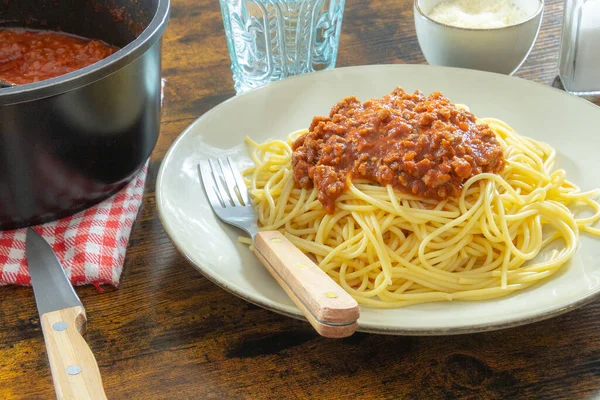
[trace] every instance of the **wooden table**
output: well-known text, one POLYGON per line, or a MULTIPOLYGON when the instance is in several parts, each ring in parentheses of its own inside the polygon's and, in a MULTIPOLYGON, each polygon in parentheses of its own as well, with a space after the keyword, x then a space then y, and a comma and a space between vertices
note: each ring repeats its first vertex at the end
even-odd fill
MULTIPOLYGON (((253 306, 224 291, 205 279, 176 251, 163 230, 157 216, 155 204, 155 181, 161 160, 173 140, 188 124, 211 108, 234 95, 230 67, 218 0, 172 0, 171 22, 164 38, 163 65, 166 86, 161 138, 152 156, 143 207, 135 224, 119 289, 107 288, 101 293, 91 286, 77 289, 90 317, 86 338, 97 358, 109 399, 234 398, 476 398, 580 398, 598 395, 600 385, 600 301, 560 317, 527 326, 482 334, 444 337, 393 337, 359 334, 344 340, 327 340, 316 336, 308 325, 253 306)), ((0 289, 0 399, 52 398, 54 393, 32 289, 12 286, 0 289)), ((414 32, 411 0, 347 0, 337 66, 385 63, 425 63, 414 32)), ((561 0, 548 0, 546 5, 542 29, 530 57, 516 75, 550 85, 556 78, 562 7, 561 0)))

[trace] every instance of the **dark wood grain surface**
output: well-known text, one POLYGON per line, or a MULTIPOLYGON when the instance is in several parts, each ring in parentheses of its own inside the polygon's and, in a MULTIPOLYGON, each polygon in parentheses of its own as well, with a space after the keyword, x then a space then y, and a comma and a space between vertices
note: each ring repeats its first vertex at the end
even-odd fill
MULTIPOLYGON (((247 303, 222 290, 200 275, 174 248, 160 225, 155 209, 155 181, 160 162, 171 143, 188 124, 214 106, 234 95, 229 61, 218 0, 173 0, 170 25, 164 37, 163 67, 166 84, 161 137, 152 157, 143 205, 133 230, 120 289, 108 288, 101 294, 93 286, 76 289, 88 311, 89 323, 86 338, 96 356, 109 399, 329 398, 334 399, 361 398, 587 398, 600 396, 600 301, 553 319, 523 327, 481 334, 444 337, 398 337, 357 334, 345 340, 329 340, 318 337, 306 323, 286 318, 247 303)), ((53 388, 32 290, 26 287, 0 288, 0 399, 49 399, 54 397, 53 388)), ((337 66, 388 63, 424 63, 414 32, 411 0, 347 0, 337 66)), ((549 86, 555 81, 562 12, 562 0, 546 1, 543 25, 532 53, 517 75, 549 86)))

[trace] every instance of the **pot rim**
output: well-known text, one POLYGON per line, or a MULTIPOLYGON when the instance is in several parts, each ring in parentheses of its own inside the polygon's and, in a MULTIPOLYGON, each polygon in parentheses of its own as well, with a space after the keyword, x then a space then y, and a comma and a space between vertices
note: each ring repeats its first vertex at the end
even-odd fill
POLYGON ((29 84, 19 85, 13 87, 0 89, 0 106, 15 104, 46 98, 76 89, 102 79, 127 65, 146 52, 154 43, 160 39, 167 25, 170 11, 170 0, 158 0, 158 4, 152 20, 137 38, 105 59, 75 71, 56 77, 29 84))

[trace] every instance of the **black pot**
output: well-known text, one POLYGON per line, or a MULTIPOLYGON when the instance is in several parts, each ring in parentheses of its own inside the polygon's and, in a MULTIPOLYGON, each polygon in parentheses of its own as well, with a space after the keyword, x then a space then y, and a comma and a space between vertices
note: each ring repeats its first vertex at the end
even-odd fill
POLYGON ((168 22, 169 0, 27 0, 0 1, 0 27, 19 27, 59 30, 88 38, 103 40, 122 49, 102 61, 65 75, 31 84, 0 89, 0 230, 33 225, 67 216, 99 202, 119 190, 138 172, 150 155, 158 138, 160 122, 161 72, 161 37, 168 22))

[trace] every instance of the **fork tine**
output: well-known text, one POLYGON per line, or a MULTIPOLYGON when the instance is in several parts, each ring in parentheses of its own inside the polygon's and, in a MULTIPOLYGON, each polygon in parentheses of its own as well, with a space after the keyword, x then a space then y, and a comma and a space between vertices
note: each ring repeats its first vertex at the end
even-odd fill
POLYGON ((234 168, 230 157, 227 157, 226 160, 233 174, 236 184, 239 193, 245 206, 251 205, 248 189, 241 174, 234 168))
POLYGON ((215 159, 209 159, 208 161, 210 166, 211 172, 215 183, 218 190, 218 193, 223 200, 226 208, 228 207, 235 206, 232 199, 224 185, 223 180, 223 174, 220 167, 218 163, 215 159))
POLYGON ((204 189, 207 196, 213 208, 222 208, 226 207, 226 204, 219 194, 217 187, 212 174, 210 165, 207 160, 200 160, 198 167, 204 189))
POLYGON ((236 182, 234 177, 234 173, 229 165, 225 159, 219 157, 218 161, 219 165, 224 177, 228 192, 235 206, 242 206, 245 204, 242 204, 240 198, 236 192, 236 182))

